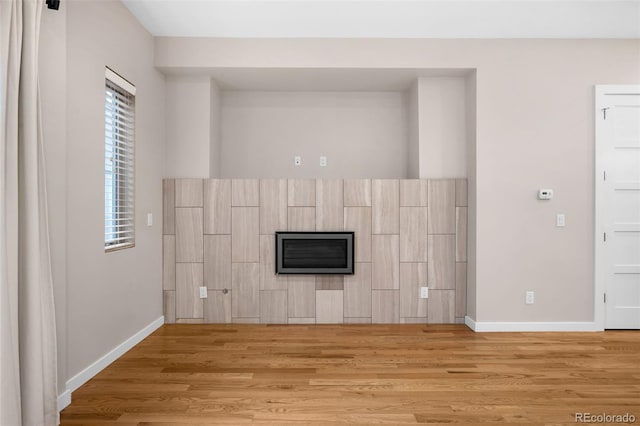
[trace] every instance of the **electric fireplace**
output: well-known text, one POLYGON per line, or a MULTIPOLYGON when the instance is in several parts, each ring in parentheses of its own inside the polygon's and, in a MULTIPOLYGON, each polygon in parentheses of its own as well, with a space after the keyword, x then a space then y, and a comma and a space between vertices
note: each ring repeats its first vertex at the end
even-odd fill
POLYGON ((276 274, 354 274, 354 232, 276 232, 276 257, 276 274))

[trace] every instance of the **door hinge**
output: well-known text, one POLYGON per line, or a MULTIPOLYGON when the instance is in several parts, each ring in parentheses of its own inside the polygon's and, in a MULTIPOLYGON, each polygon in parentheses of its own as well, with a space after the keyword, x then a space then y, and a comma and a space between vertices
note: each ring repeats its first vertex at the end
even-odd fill
POLYGON ((602 108, 603 114, 603 119, 606 120, 607 113, 607 109, 608 111, 609 107, 604 107, 606 108, 602 108))
POLYGON ((606 295, 606 293, 603 294, 604 298, 603 296, 604 303, 606 303, 606 298, 607 300, 606 295))
POLYGON ((603 241, 606 242, 606 232, 604 232, 603 235, 603 241))

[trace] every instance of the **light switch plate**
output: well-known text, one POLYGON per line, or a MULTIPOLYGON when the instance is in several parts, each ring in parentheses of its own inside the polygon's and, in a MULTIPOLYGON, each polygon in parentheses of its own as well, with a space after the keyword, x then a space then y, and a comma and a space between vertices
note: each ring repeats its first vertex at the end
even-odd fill
POLYGON ((199 287, 199 295, 201 299, 207 298, 208 296, 207 287, 205 286, 201 286, 203 287, 199 287))
POLYGON ((322 167, 326 167, 327 165, 327 157, 325 156, 320 156, 319 166, 320 165, 322 167))
POLYGON ((556 226, 559 227, 564 227, 565 225, 565 214, 560 213, 556 215, 556 226))
POLYGON ((147 216, 147 226, 152 226, 153 224, 153 215, 152 213, 148 213, 147 216))
POLYGON ((534 304, 535 300, 535 293, 532 291, 527 291, 526 293, 525 300, 525 304, 534 304))

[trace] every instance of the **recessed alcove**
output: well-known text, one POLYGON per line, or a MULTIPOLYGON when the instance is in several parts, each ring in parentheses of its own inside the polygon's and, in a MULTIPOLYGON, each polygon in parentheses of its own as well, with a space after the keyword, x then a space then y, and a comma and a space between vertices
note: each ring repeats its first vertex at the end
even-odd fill
POLYGON ((384 68, 353 69, 283 68, 221 68, 194 71, 167 70, 167 102, 169 119, 166 124, 168 137, 167 177, 278 178, 444 178, 467 177, 469 145, 473 145, 471 127, 475 125, 468 109, 475 106, 475 72, 470 69, 438 69, 384 68), (302 165, 294 165, 294 156, 301 156, 302 165), (320 166, 320 156, 327 157, 327 166, 320 166))

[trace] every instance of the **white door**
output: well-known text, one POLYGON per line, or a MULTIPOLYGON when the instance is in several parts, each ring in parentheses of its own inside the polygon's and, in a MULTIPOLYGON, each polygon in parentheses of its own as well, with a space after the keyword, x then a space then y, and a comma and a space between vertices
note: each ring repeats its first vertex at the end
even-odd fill
POLYGON ((596 279, 602 280, 604 311, 604 328, 613 329, 640 329, 640 87, 626 86, 599 86, 597 90, 596 129, 596 259, 597 271, 596 279))

